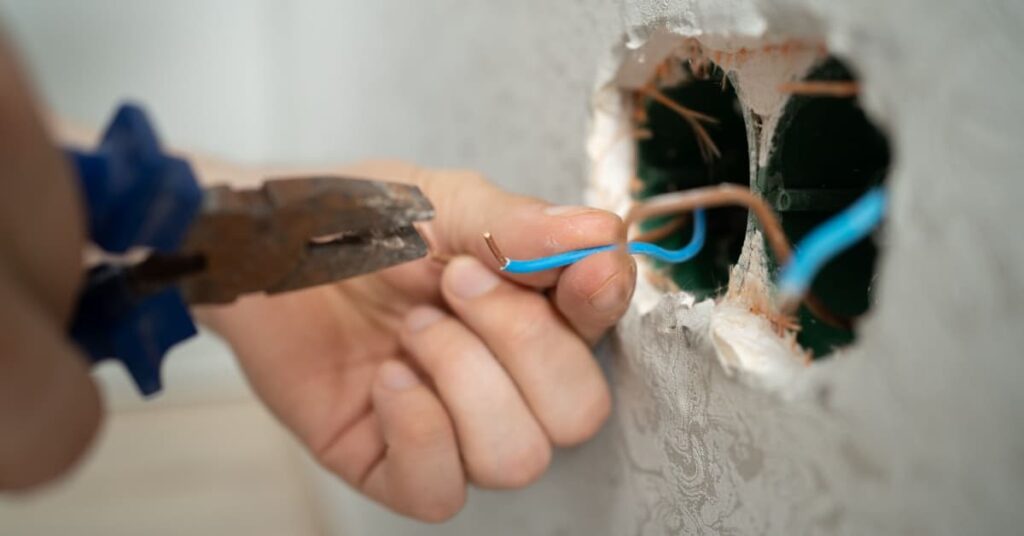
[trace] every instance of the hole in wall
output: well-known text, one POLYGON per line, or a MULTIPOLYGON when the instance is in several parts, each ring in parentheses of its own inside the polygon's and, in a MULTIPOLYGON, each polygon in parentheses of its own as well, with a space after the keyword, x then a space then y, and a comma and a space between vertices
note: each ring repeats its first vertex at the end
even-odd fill
MULTIPOLYGON (((758 170, 752 189, 764 197, 777 212, 790 243, 796 244, 810 231, 852 203, 871 187, 884 183, 892 153, 885 135, 867 118, 853 91, 843 97, 825 93, 795 94, 788 99, 774 132, 766 165, 758 170)), ((689 109, 714 117, 718 123, 703 125, 722 155, 709 159, 702 153, 694 128, 679 113, 641 91, 633 95, 634 126, 640 127, 636 155, 638 181, 633 192, 638 198, 721 183, 748 185, 749 155, 746 125, 735 90, 720 70, 706 60, 695 73, 689 61, 674 58, 667 63, 671 76, 659 73, 659 87, 666 97, 689 109)), ((737 262, 747 233, 747 210, 733 207, 709 210, 707 244, 692 262, 660 266, 678 286, 700 299, 718 296, 728 283, 731 266, 737 262)), ((830 311, 855 319, 870 309, 878 246, 868 237, 827 263, 813 282, 812 292, 830 311)), ((797 341, 816 358, 855 341, 856 331, 830 326, 800 307, 797 341)), ((807 82, 852 82, 845 87, 854 87, 857 80, 850 68, 837 58, 825 55, 803 80, 807 82)), ((664 247, 676 248, 688 241, 692 231, 689 223, 658 242, 664 247)), ((668 221, 656 220, 646 223, 644 230, 660 227, 668 221)), ((778 267, 771 258, 770 272, 776 275, 778 267)))
MULTIPOLYGON (((759 171, 755 186, 777 211, 784 230, 791 243, 796 243, 814 228, 850 204, 871 187, 883 183, 890 165, 891 152, 885 135, 871 123, 855 97, 840 98, 816 95, 794 95, 786 104, 773 138, 773 149, 764 168, 759 171)), ((814 280, 811 290, 830 310, 848 317, 859 317, 870 308, 878 246, 868 237, 845 251, 823 267, 814 280)), ((818 358, 855 340, 856 332, 826 325, 801 306, 798 319, 801 327, 797 337, 798 342, 818 358)), ((851 70, 838 59, 829 56, 806 76, 807 81, 857 81, 851 70)))
MULTIPOLYGON (((720 153, 719 157, 707 158, 702 152, 693 127, 677 112, 649 96, 639 95, 633 109, 640 116, 637 122, 645 132, 637 141, 637 173, 639 181, 635 194, 638 198, 722 183, 749 184, 749 155, 746 129, 741 107, 734 89, 723 77, 724 73, 708 62, 696 74, 688 62, 670 59, 676 83, 661 86, 661 91, 666 97, 687 108, 714 118, 718 123, 703 125, 720 153)), ((741 252, 747 225, 747 210, 741 207, 725 207, 707 210, 707 240, 703 249, 691 262, 662 266, 678 286, 700 299, 717 295, 727 284, 730 267, 735 264, 741 252)), ((683 246, 691 237, 692 227, 688 221, 685 226, 659 241, 659 245, 673 249, 683 246)), ((670 218, 645 222, 645 230, 669 224, 670 218)))

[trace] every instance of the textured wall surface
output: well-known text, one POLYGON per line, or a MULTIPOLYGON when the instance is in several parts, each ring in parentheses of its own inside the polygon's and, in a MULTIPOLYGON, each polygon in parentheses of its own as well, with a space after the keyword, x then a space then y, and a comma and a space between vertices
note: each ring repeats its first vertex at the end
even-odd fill
POLYGON ((862 327, 859 342, 847 352, 811 366, 791 402, 754 392, 723 376, 705 341, 707 311, 682 307, 669 295, 647 315, 634 314, 622 327, 617 380, 629 486, 636 502, 623 526, 646 533, 893 533, 930 534, 1008 533, 1019 529, 1024 516, 1018 507, 1024 497, 1024 429, 1019 424, 1024 395, 1017 385, 1024 371, 1021 355, 1024 302, 1024 243, 1014 233, 1014 205, 1024 194, 1019 175, 1024 109, 1016 99, 1024 82, 1024 68, 1008 56, 1024 19, 1024 6, 1008 2, 951 3, 917 2, 682 2, 632 3, 630 25, 640 42, 653 20, 685 34, 819 35, 861 74, 863 104, 889 135, 896 156, 888 183, 893 196, 874 309, 862 327))

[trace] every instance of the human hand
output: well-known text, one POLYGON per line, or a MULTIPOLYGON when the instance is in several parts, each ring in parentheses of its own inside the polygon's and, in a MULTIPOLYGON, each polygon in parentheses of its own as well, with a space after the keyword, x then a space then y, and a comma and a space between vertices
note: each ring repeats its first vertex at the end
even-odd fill
POLYGON ((54 146, 43 126, 28 88, 8 50, 0 42, 0 163, 0 277, 0 465, 0 490, 27 488, 52 479, 66 470, 79 458, 99 427, 101 408, 98 390, 88 374, 87 363, 67 339, 67 323, 81 277, 85 224, 76 184, 63 154, 54 146))
POLYGON ((456 256, 447 265, 428 258, 338 284, 270 297, 248 296, 229 306, 203 309, 198 314, 230 342, 256 391, 285 425, 292 429, 321 464, 370 497, 403 514, 427 521, 441 521, 454 515, 464 503, 466 481, 485 488, 517 488, 538 479, 550 461, 552 446, 573 446, 595 435, 611 409, 608 387, 589 349, 626 310, 635 283, 635 262, 621 250, 599 254, 564 269, 522 276, 501 275, 480 234, 491 230, 509 255, 531 257, 625 240, 625 228, 617 215, 584 207, 550 207, 544 202, 503 192, 470 172, 430 172, 402 164, 377 162, 340 170, 347 176, 416 183, 436 206, 437 218, 423 229, 439 252, 456 256))

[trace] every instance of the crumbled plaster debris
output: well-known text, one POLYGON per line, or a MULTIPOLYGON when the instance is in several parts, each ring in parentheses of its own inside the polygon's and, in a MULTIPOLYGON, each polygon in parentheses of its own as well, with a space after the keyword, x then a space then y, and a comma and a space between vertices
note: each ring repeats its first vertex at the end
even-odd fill
POLYGON ((712 312, 709 326, 710 338, 719 362, 728 375, 733 376, 750 385, 777 392, 792 384, 796 376, 804 370, 809 361, 795 341, 795 334, 787 331, 780 335, 781 328, 773 322, 775 313, 767 283, 768 274, 764 245, 760 232, 754 231, 748 235, 739 261, 731 271, 728 291, 712 312))

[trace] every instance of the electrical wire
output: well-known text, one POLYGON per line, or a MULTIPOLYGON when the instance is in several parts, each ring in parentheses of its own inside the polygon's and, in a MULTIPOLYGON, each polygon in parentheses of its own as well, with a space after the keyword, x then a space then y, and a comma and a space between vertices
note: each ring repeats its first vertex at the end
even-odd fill
MULTIPOLYGON (((729 184, 692 189, 654 196, 633 207, 625 218, 626 225, 630 226, 653 217, 690 212, 694 214, 694 235, 689 244, 673 253, 648 243, 663 234, 661 227, 639 235, 629 245, 629 252, 650 255, 672 263, 685 262, 697 254, 703 246, 706 232, 703 209, 725 206, 738 205, 747 208, 757 219, 777 262, 784 266, 790 263, 793 252, 775 212, 762 197, 741 186, 729 184)), ((489 233, 485 233, 484 237, 499 265, 504 271, 512 273, 530 273, 569 265, 597 253, 616 249, 615 244, 577 250, 538 259, 516 260, 504 256, 489 233)), ((827 324, 840 329, 852 329, 852 318, 831 311, 813 292, 806 291, 794 297, 796 301, 782 302, 781 312, 791 315, 802 298, 802 302, 813 315, 827 324)), ((677 225, 672 221, 665 226, 677 225)))
MULTIPOLYGON (((756 217, 778 263, 784 265, 790 261, 792 250, 776 213, 764 199, 746 188, 731 184, 721 184, 716 186, 698 188, 654 196, 635 206, 630 210, 625 219, 626 224, 630 225, 654 217, 706 208, 734 205, 746 207, 756 217)), ((852 319, 832 311, 810 291, 803 296, 803 303, 812 314, 827 324, 840 329, 848 330, 852 328, 852 319)), ((645 240, 654 230, 639 236, 636 240, 645 240)), ((790 315, 795 308, 785 307, 782 312, 790 315)))
MULTIPOLYGON (((532 273, 567 266, 597 253, 614 250, 619 246, 615 244, 574 250, 549 256, 532 259, 511 259, 503 255, 488 232, 484 237, 503 271, 516 274, 532 273)), ((706 235, 706 217, 702 209, 695 209, 694 214, 694 229, 690 242, 680 249, 670 250, 648 242, 634 241, 627 243, 627 251, 631 254, 641 254, 664 262, 676 264, 688 261, 698 254, 703 247, 706 235)))
POLYGON ((786 304, 798 302, 807 292, 815 276, 827 262, 868 235, 878 226, 886 211, 887 197, 885 191, 878 186, 870 190, 848 207, 814 229, 800 241, 791 257, 781 270, 777 286, 781 303, 786 304))

